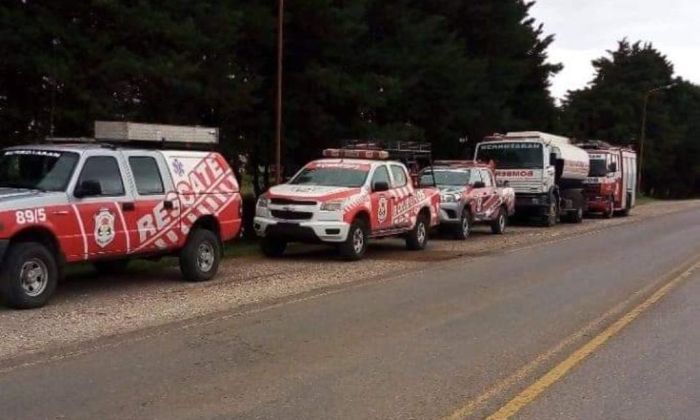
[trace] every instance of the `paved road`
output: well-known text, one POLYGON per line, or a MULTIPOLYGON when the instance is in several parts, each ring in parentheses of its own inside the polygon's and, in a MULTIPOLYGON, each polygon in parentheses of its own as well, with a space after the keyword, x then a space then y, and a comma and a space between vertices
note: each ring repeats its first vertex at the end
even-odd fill
MULTIPOLYGON (((478 418, 494 411, 629 309, 650 295, 673 271, 700 255, 700 211, 694 210, 544 245, 432 265, 428 269, 240 314, 230 313, 95 342, 72 350, 0 365, 0 417, 20 418, 436 418, 456 412, 478 418)), ((698 278, 696 274, 600 350, 519 414, 533 418, 633 417, 698 408, 695 395, 700 374, 696 358, 700 343, 692 321, 698 310, 698 278), (673 386, 674 405, 664 411, 622 412, 618 404, 665 404, 670 393, 666 385, 673 386), (654 382, 644 388, 645 396, 637 395, 639 379, 654 382), (640 357, 637 349, 649 349, 645 357, 640 357), (662 343, 670 339, 679 346, 662 343)))

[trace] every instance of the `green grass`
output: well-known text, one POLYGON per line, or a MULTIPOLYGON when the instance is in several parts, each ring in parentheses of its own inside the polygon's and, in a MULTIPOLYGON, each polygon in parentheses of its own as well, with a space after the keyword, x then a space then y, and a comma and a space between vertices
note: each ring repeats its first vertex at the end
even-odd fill
POLYGON ((642 205, 649 204, 655 202, 660 200, 646 195, 639 194, 636 199, 636 205, 642 205))

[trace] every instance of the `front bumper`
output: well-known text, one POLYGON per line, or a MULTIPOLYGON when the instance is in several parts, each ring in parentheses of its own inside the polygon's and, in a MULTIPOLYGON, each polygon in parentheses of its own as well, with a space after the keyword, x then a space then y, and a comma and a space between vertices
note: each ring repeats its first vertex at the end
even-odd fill
POLYGON ((303 221, 295 222, 278 220, 278 219, 257 216, 254 219, 254 227, 258 236, 276 238, 290 242, 321 242, 340 243, 346 240, 350 226, 348 223, 335 221, 303 221))
POLYGON ((605 212, 609 207, 609 198, 601 196, 587 196, 586 198, 587 210, 593 212, 605 212))
POLYGON ((515 204, 516 212, 515 210, 516 215, 523 215, 538 216, 546 214, 549 210, 549 197, 545 194, 516 194, 515 204))
POLYGON ((440 224, 459 224, 461 221, 461 203, 457 202, 442 202, 440 205, 440 224))

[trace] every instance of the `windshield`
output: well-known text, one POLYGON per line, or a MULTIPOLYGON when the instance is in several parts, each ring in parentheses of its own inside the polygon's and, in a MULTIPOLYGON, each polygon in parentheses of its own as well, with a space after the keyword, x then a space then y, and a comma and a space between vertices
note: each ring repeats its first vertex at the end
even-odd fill
POLYGON ((543 169, 543 156, 542 145, 537 143, 503 142, 505 143, 484 143, 480 145, 477 151, 476 159, 480 161, 487 162, 493 161, 498 169, 543 169))
POLYGON ((297 185, 304 185, 327 186, 358 188, 364 185, 368 172, 363 170, 344 168, 336 168, 306 167, 296 176, 288 184, 297 185))
MULTIPOLYGON (((435 184, 438 186, 464 186, 469 183, 470 175, 470 170, 451 171, 445 170, 436 170, 434 173, 435 184)), ((422 173, 420 183, 422 185, 433 185, 433 173, 429 172, 422 173)))
POLYGON ((0 187, 13 188, 34 189, 48 191, 65 191, 79 157, 76 153, 39 150, 4 150, 0 156, 0 187))
POLYGON ((605 159, 590 159, 590 166, 589 177, 603 177, 607 175, 608 171, 607 165, 605 159))

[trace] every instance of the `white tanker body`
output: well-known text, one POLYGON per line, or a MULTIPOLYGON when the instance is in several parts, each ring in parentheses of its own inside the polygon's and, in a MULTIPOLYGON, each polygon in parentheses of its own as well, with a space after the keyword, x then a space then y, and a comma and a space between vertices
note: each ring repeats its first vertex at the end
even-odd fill
POLYGON ((476 147, 475 159, 482 161, 493 161, 496 166, 496 175, 499 182, 506 182, 516 191, 516 214, 539 217, 547 226, 555 225, 560 216, 577 223, 581 221, 585 208, 585 200, 583 194, 583 183, 589 173, 589 157, 586 151, 573 145, 568 138, 540 132, 516 132, 488 137, 476 147))

